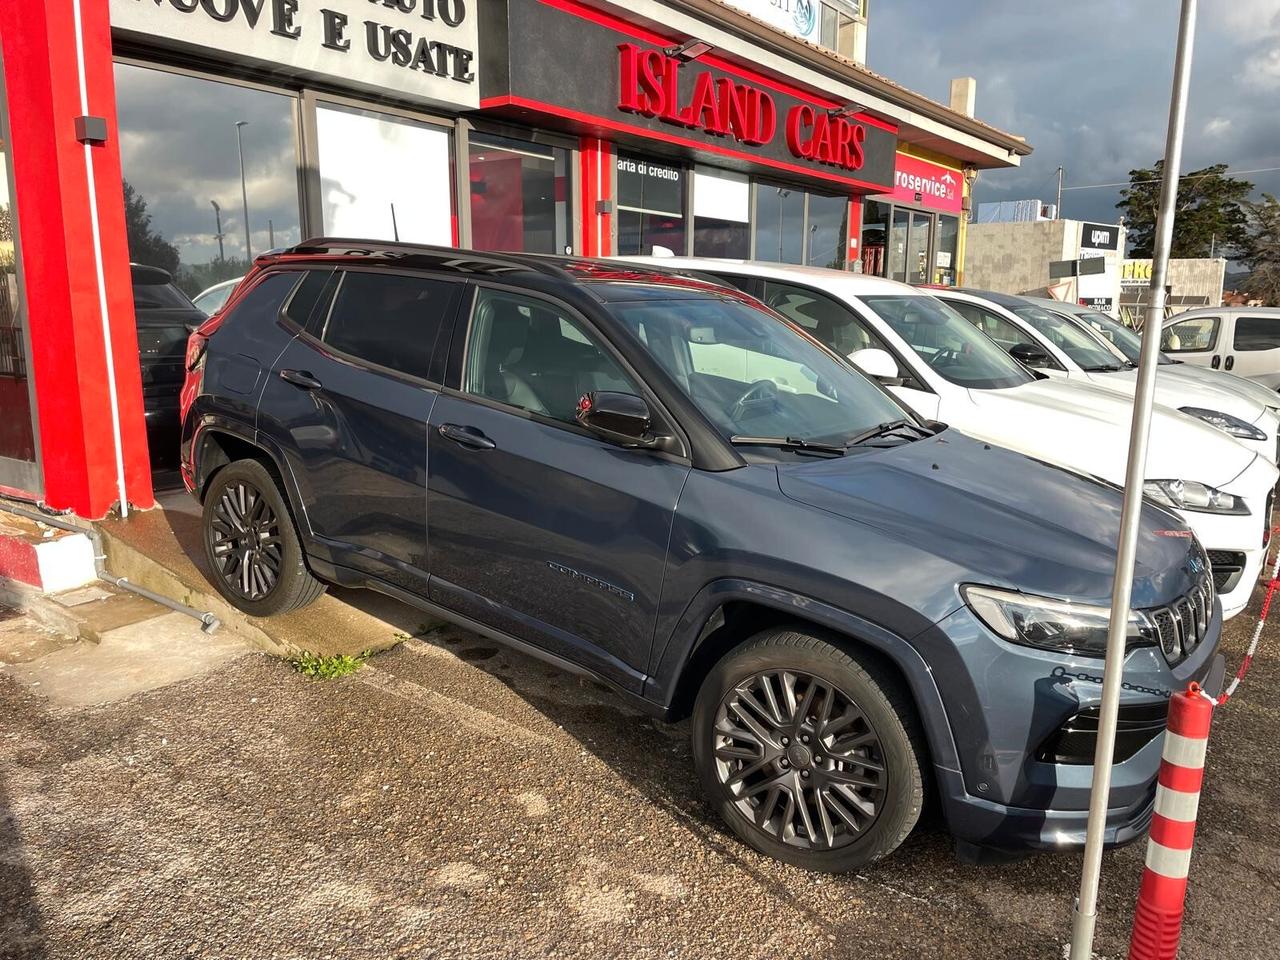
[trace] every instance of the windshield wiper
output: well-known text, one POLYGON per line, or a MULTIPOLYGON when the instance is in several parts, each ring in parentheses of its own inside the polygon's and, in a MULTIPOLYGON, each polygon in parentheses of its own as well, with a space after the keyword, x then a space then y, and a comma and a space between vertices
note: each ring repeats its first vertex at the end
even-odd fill
POLYGON ((875 439, 893 434, 900 430, 907 429, 915 432, 922 437, 933 436, 933 432, 908 419, 900 419, 893 421, 886 422, 854 436, 846 442, 846 447, 851 447, 875 439))
POLYGON ((745 446, 764 446, 820 454, 830 454, 843 456, 847 451, 845 446, 821 443, 810 441, 797 437, 766 437, 744 436, 735 435, 729 438, 731 444, 745 446))

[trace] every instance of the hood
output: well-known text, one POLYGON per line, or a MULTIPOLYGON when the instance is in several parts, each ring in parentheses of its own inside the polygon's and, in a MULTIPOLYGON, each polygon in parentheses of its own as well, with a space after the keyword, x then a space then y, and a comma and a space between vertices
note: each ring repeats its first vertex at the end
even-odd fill
POLYGON ((1246 397, 1259 406, 1270 408, 1274 411, 1280 410, 1280 394, 1254 381, 1223 371, 1180 362, 1172 364, 1162 365, 1158 368, 1160 377, 1172 380, 1198 383, 1235 393, 1246 397))
MULTIPOLYGON (((870 526, 955 565, 957 582, 978 582, 1049 596, 1103 604, 1110 602, 1122 499, 1118 489, 969 437, 952 428, 932 438, 885 449, 856 451, 842 458, 782 465, 778 468, 781 491, 790 498, 870 526)), ((1135 608, 1165 604, 1189 590, 1203 568, 1203 552, 1178 518, 1152 505, 1146 505, 1141 519, 1133 597, 1135 608)))
MULTIPOLYGON (((1266 406, 1226 384, 1179 375, 1176 366, 1160 366, 1157 371, 1155 402, 1174 410, 1189 406, 1200 407, 1231 415, 1252 425, 1266 415, 1266 406)), ((1111 373, 1089 374, 1091 383, 1133 397, 1137 384, 1137 369, 1133 368, 1111 373)), ((1280 394, 1272 401, 1280 405, 1280 394)))
MULTIPOLYGON (((970 391, 972 406, 967 410, 957 403, 955 412, 968 417, 964 422, 951 417, 952 424, 972 434, 1043 460, 1122 485, 1127 465, 1133 398, 1113 391, 1060 380, 1042 380, 1009 389, 970 391)), ((1147 459, 1146 478, 1192 480, 1219 487, 1237 478, 1252 462, 1257 454, 1225 433, 1191 417, 1157 404, 1153 408, 1147 459)))

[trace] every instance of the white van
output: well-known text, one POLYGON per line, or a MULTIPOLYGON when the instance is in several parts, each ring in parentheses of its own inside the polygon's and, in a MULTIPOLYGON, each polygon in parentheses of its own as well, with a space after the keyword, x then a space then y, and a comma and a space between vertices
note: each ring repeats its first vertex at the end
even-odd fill
POLYGON ((1176 359, 1215 369, 1224 370, 1260 383, 1273 390, 1280 389, 1280 308, 1199 308, 1178 314, 1165 321, 1162 330, 1161 350, 1176 359))

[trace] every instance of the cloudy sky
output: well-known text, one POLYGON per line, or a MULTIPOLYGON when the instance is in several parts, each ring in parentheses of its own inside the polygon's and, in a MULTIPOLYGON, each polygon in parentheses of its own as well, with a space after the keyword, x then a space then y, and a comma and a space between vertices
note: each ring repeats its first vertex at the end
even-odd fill
MULTIPOLYGON (((1163 155, 1179 5, 1177 0, 1079 0, 1069 3, 1028 2, 1024 0, 915 0, 909 3, 872 0, 867 65, 908 87, 945 102, 953 76, 977 77, 977 117, 1026 138, 1036 150, 1018 170, 984 173, 977 188, 977 201, 1035 198, 1053 202, 1057 166, 1065 166, 1067 186, 1125 181, 1130 168, 1149 166, 1163 155)), ((1183 171, 1221 162, 1241 171, 1280 166, 1280 0, 1201 0, 1183 171)), ((1115 222, 1118 189, 1069 190, 1064 193, 1064 215, 1071 218, 1115 222)), ((1244 176, 1259 188, 1280 196, 1280 171, 1244 176)))

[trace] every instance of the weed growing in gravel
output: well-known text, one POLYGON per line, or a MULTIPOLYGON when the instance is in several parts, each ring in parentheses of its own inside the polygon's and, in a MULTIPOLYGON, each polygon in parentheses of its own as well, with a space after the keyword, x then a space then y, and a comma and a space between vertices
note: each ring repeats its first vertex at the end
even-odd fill
POLYGON ((350 674, 360 669, 373 652, 367 650, 356 656, 342 655, 323 656, 305 651, 290 660, 294 668, 308 678, 319 680, 333 680, 350 674))

